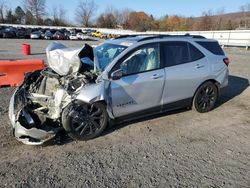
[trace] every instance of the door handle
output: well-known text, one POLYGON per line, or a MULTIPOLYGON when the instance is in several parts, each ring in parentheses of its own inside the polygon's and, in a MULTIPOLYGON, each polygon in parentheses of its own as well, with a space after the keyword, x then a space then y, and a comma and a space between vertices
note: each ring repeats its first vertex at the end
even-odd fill
POLYGON ((163 75, 155 74, 154 75, 150 77, 153 79, 156 79, 163 78, 163 75))
POLYGON ((206 65, 202 65, 198 64, 195 66, 197 69, 202 68, 206 65))

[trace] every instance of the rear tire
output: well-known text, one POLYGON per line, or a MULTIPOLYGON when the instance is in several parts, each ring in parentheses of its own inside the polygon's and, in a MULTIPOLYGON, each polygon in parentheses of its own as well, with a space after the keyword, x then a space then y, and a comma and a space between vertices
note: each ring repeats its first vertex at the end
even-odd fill
POLYGON ((76 101, 68 105, 65 109, 62 116, 62 123, 64 128, 68 133, 69 136, 74 139, 79 140, 88 140, 96 137, 100 135, 107 126, 108 120, 108 115, 106 111, 106 108, 104 104, 100 103, 87 104, 80 101, 76 101))
POLYGON ((210 111, 214 108, 216 102, 218 97, 218 90, 216 85, 210 81, 206 81, 208 82, 203 83, 198 89, 195 94, 193 100, 193 105, 198 112, 203 113, 210 111))

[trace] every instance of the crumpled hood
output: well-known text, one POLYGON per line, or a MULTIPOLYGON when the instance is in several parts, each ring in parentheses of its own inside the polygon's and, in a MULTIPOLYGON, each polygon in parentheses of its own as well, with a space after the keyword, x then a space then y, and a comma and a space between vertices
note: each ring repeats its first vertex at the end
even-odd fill
POLYGON ((81 48, 76 49, 74 48, 69 48, 62 44, 58 42, 52 42, 46 49, 47 58, 48 66, 57 73, 62 76, 68 75, 71 74, 78 72, 81 66, 82 66, 81 59, 81 58, 88 57, 94 62, 94 53, 92 47, 86 44, 81 48))

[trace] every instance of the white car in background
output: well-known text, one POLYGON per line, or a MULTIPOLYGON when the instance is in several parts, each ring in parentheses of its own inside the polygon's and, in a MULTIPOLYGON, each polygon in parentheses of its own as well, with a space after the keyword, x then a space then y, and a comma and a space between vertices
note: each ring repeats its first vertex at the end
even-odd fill
POLYGON ((30 36, 31 39, 40 39, 41 37, 41 33, 38 31, 34 31, 36 32, 32 32, 30 36))
POLYGON ((78 38, 76 34, 74 33, 73 33, 69 35, 69 39, 72 40, 78 40, 78 38))
POLYGON ((76 33, 78 34, 76 35, 79 40, 86 40, 90 38, 86 35, 83 35, 85 34, 78 32, 80 33, 76 33))

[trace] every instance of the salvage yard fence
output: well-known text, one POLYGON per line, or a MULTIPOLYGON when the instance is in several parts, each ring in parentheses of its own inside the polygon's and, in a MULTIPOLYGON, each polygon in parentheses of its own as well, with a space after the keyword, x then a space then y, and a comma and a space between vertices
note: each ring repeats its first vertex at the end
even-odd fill
MULTIPOLYGON (((183 35, 188 33, 191 35, 200 35, 205 37, 209 39, 214 39, 219 41, 220 45, 225 46, 245 47, 246 49, 250 49, 250 30, 227 30, 207 31, 183 31, 163 32, 153 31, 141 32, 137 32, 130 30, 114 29, 94 28, 89 28, 90 29, 95 29, 103 33, 109 34, 124 35, 145 34, 162 34, 179 35, 183 35)), ((43 28, 60 29, 60 28, 73 29, 77 27, 66 27, 45 26, 27 25, 7 24, 0 24, 0 25, 5 26, 22 27, 36 28, 38 27, 43 28)), ((88 28, 84 28, 78 27, 76 28, 79 29, 88 29, 88 28)))

